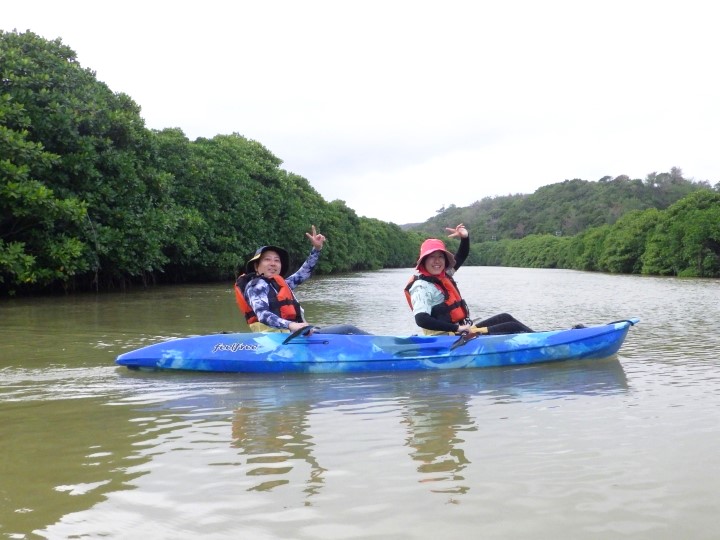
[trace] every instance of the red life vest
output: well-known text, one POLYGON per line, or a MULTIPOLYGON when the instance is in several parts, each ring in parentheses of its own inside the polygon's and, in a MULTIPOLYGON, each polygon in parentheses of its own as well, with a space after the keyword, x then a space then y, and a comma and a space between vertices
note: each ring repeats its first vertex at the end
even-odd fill
POLYGON ((245 289, 249 283, 255 279, 261 279, 266 281, 269 285, 268 296, 269 310, 273 313, 281 318, 295 322, 303 322, 301 309, 299 304, 286 282, 281 276, 277 275, 271 277, 257 276, 254 272, 249 274, 243 274, 237 278, 234 288, 236 301, 240 310, 244 315, 248 325, 258 322, 258 317, 247 302, 244 296, 245 289))
POLYGON ((416 280, 422 280, 433 284, 443 293, 444 299, 444 303, 433 306, 430 315, 442 321, 461 324, 469 318, 469 310, 466 303, 462 298, 457 287, 456 283, 452 277, 445 275, 440 277, 423 274, 419 275, 416 274, 412 276, 404 290, 408 305, 413 309, 412 301, 410 293, 410 289, 416 280))

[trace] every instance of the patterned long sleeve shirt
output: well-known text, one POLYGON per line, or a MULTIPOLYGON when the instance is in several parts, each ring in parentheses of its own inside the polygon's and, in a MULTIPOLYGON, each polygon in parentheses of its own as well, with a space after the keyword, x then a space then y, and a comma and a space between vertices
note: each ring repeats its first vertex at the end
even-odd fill
MULTIPOLYGON (((275 328, 288 329, 291 321, 282 318, 270 311, 268 294, 270 285, 266 280, 256 278, 249 282, 245 290, 245 298, 249 305, 257 316, 259 322, 268 326, 275 328)), ((312 272, 318 261, 320 256, 320 251, 313 248, 308 257, 299 269, 293 274, 285 279, 290 289, 293 290, 299 285, 311 277, 312 272)))

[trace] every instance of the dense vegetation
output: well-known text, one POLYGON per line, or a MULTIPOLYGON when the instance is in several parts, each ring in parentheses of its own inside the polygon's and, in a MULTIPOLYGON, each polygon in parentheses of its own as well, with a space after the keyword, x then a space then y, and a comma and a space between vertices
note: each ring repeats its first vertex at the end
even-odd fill
POLYGON ((146 130, 137 104, 127 95, 114 93, 91 72, 78 64, 75 53, 59 40, 46 41, 33 33, 0 33, 0 293, 121 288, 133 283, 228 279, 259 244, 285 245, 296 263, 303 261, 311 247, 304 234, 313 223, 328 239, 318 270, 326 272, 404 266, 415 256, 419 240, 396 225, 359 217, 341 201, 325 202, 305 179, 280 169, 281 161, 260 144, 235 134, 191 141, 178 129, 146 130))
POLYGON ((668 173, 651 173, 643 180, 620 176, 616 178, 605 177, 596 182, 576 179, 541 187, 535 193, 483 199, 466 208, 449 207, 423 224, 412 226, 408 228, 430 234, 440 234, 447 222, 465 223, 476 240, 520 239, 529 235, 550 234, 561 236, 573 236, 590 228, 613 224, 620 218, 632 210, 665 209, 684 197, 698 190, 708 190, 712 188, 707 181, 695 182, 685 179, 680 169, 674 168, 668 173))
POLYGON ((542 187, 533 194, 483 199, 464 209, 452 206, 426 222, 409 228, 425 235, 439 235, 446 223, 465 223, 470 231, 473 244, 468 264, 546 268, 562 268, 604 272, 697 277, 720 277, 720 182, 713 187, 706 181, 693 182, 684 178, 680 169, 674 168, 668 173, 650 173, 644 181, 621 176, 614 179, 606 177, 594 182, 577 179, 542 187))
POLYGON ((709 190, 700 190, 680 200, 665 211, 654 209, 632 211, 622 216, 614 224, 591 228, 571 237, 542 234, 530 235, 518 240, 487 241, 473 246, 471 264, 549 268, 565 268, 616 273, 630 273, 656 275, 674 275, 692 277, 720 277, 720 193, 709 190))
POLYGON ((468 264, 562 268, 669 275, 720 276, 720 187, 684 179, 679 168, 638 181, 623 177, 592 182, 576 179, 543 187, 531 195, 486 198, 466 208, 451 207, 421 225, 404 230, 395 225, 356 215, 343 201, 326 202, 305 178, 281 169, 282 162, 261 144, 234 133, 190 141, 180 129, 149 130, 144 126, 139 107, 127 94, 115 93, 77 62, 75 53, 59 40, 48 41, 32 33, 0 32, 0 294, 122 288, 135 284, 232 279, 245 259, 262 243, 284 245, 298 265, 310 248, 304 234, 313 223, 329 238, 317 271, 328 272, 412 266, 423 238, 444 235, 444 227, 465 222, 475 243, 468 264))

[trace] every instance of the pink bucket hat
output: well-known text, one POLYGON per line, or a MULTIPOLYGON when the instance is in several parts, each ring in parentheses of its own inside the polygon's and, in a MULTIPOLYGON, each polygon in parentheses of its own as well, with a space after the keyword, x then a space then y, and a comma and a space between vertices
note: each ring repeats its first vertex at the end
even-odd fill
POLYGON ((446 267, 450 269, 454 268, 456 262, 453 254, 446 250, 444 242, 438 239, 427 239, 421 244, 419 257, 416 264, 416 268, 419 269, 425 257, 430 254, 436 251, 441 251, 444 253, 446 260, 446 267))

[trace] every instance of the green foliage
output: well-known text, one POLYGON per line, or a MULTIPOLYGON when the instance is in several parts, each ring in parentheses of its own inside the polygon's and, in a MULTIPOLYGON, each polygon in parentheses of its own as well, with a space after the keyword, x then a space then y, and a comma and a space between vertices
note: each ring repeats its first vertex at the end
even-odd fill
POLYGON ((642 273, 649 274, 707 277, 720 277, 720 193, 708 191, 691 194, 668 209, 659 221, 648 241, 648 245, 642 260, 642 273))
POLYGON ((319 221, 320 230, 328 237, 327 250, 317 267, 324 272, 341 272, 355 269, 358 262, 357 255, 360 250, 360 238, 355 232, 360 230, 360 220, 353 210, 347 207, 344 201, 336 200, 328 204, 326 211, 319 221))
POLYGON ((59 40, 47 41, 32 33, 0 33, 1 82, 0 107, 0 196, 0 289, 7 293, 71 289, 103 288, 171 281, 231 279, 259 244, 283 244, 297 265, 306 257, 311 245, 305 235, 313 224, 329 239, 318 270, 329 272, 411 265, 418 237, 394 225, 359 217, 341 201, 326 202, 304 178, 280 169, 282 162, 261 144, 236 134, 189 140, 180 129, 146 130, 139 107, 125 94, 116 94, 78 64, 74 52, 59 40))
POLYGON ((645 181, 621 176, 615 178, 605 177, 596 182, 576 179, 541 187, 531 195, 512 195, 492 198, 487 197, 466 208, 450 207, 422 224, 407 226, 406 230, 415 230, 431 236, 441 234, 447 224, 464 223, 473 237, 479 241, 488 241, 506 239, 519 239, 529 235, 551 235, 574 236, 590 228, 614 224, 620 217, 634 210, 664 209, 691 193, 700 190, 711 190, 708 182, 694 182, 683 178, 681 169, 674 168, 668 173, 650 173, 645 181))
POLYGON ((78 65, 74 52, 57 40, 49 42, 29 32, 24 34, 4 33, 0 36, 0 54, 2 58, 2 95, 4 142, 13 146, 6 155, 12 156, 4 162, 2 182, 6 190, 16 195, 22 192, 27 209, 12 199, 0 226, 0 238, 14 241, 18 230, 34 229, 33 238, 21 238, 26 248, 36 254, 36 270, 23 283, 41 287, 62 282, 64 287, 87 285, 99 279, 124 284, 128 278, 143 277, 160 270, 167 260, 161 249, 171 230, 172 215, 166 212, 169 203, 165 191, 168 176, 155 168, 152 134, 145 129, 136 104, 126 95, 113 93, 90 72, 78 65), (28 154, 44 152, 37 164, 30 165, 28 154), (31 208, 40 204, 45 208, 31 208))
POLYGON ((680 169, 674 168, 668 173, 652 173, 643 181, 621 176, 614 179, 606 176, 595 183, 576 179, 540 188, 533 195, 518 195, 483 199, 466 208, 450 207, 425 223, 405 228, 435 236, 448 224, 463 222, 470 229, 472 241, 480 240, 472 249, 468 264, 554 268, 565 268, 616 273, 637 273, 691 276, 720 276, 719 263, 720 189, 712 190, 708 182, 695 182, 684 179, 680 169))
MULTIPOLYGON (((47 151, 42 142, 32 140, 34 129, 32 118, 24 103, 17 99, 17 95, 27 95, 27 90, 16 80, 29 78, 33 64, 32 49, 41 42, 34 36, 25 47, 20 48, 18 34, 3 34, 0 43, 1 87, 0 102, 0 281, 8 292, 13 293, 19 286, 44 286, 56 282, 65 286, 72 277, 88 268, 84 243, 68 236, 81 232, 88 205, 72 194, 60 194, 45 181, 61 157, 47 151)), ((41 83, 48 80, 41 77, 36 89, 40 98, 46 95, 41 83)))
POLYGON ((660 219, 661 213, 655 209, 650 209, 645 211, 633 211, 618 220, 608 233, 604 241, 603 249, 598 261, 598 269, 614 273, 639 273, 642 266, 642 259, 649 234, 653 231, 660 219))
POLYGON ((21 242, 13 242, 7 243, 0 238, 0 279, 0 283, 8 282, 8 292, 14 294, 16 283, 32 283, 37 281, 33 274, 33 270, 35 266, 35 258, 27 252, 25 244, 21 242))
POLYGON ((469 263, 499 266, 516 266, 542 268, 566 268, 601 272, 706 277, 720 277, 720 193, 704 190, 692 193, 665 211, 653 209, 629 212, 613 224, 592 228, 572 237, 560 237, 552 235, 530 235, 518 240, 505 240, 475 244, 472 249, 469 263))
POLYGON ((368 218, 360 218, 360 236, 363 252, 358 255, 354 270, 373 270, 383 268, 400 268, 414 265, 418 254, 420 245, 426 238, 415 233, 407 233, 394 223, 388 223, 368 218))

